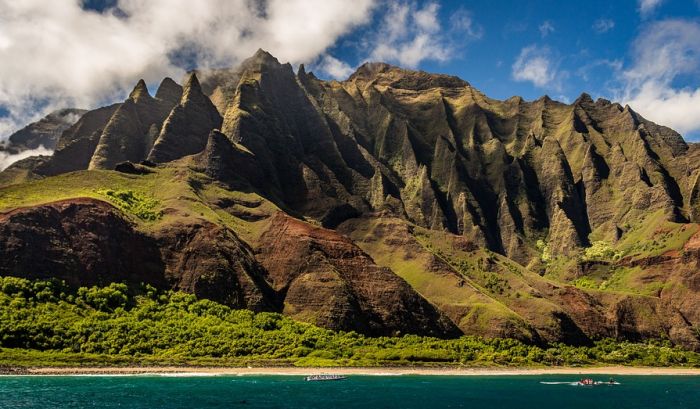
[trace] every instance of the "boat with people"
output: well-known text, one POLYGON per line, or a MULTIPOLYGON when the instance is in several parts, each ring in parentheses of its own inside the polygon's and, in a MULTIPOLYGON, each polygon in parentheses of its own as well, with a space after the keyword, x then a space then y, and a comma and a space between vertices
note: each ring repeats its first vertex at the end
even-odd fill
POLYGON ((591 378, 584 378, 578 381, 578 385, 587 386, 611 385, 620 385, 620 383, 615 381, 612 377, 607 381, 595 381, 591 378))
POLYGON ((318 374, 316 375, 310 375, 305 377, 306 382, 307 381, 335 381, 347 379, 347 377, 342 375, 326 374, 318 374))

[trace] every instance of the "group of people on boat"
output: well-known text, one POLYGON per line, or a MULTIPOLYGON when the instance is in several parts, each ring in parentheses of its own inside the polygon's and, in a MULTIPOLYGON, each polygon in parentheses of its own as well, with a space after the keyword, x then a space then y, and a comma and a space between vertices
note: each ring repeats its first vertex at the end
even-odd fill
POLYGON ((598 385, 617 385, 618 383, 612 378, 609 379, 609 381, 595 381, 591 378, 584 378, 579 381, 579 385, 589 386, 598 385))

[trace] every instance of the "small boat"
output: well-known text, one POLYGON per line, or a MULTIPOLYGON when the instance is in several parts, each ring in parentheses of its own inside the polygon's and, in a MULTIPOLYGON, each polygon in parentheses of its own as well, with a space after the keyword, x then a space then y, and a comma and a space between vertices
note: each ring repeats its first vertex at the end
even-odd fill
POLYGON ((347 377, 342 375, 326 374, 320 374, 318 375, 310 375, 305 377, 306 382, 307 381, 334 381, 347 379, 347 377))
POLYGON ((593 379, 589 378, 584 378, 577 382, 578 385, 587 386, 592 386, 613 385, 620 385, 620 383, 615 381, 611 377, 609 381, 594 381, 593 379))

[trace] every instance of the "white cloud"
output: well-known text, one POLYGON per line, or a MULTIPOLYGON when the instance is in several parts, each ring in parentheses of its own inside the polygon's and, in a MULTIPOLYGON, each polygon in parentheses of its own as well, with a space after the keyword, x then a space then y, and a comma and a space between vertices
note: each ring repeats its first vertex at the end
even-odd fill
POLYGON ((597 20, 596 20, 592 26, 593 30, 597 33, 600 34, 605 33, 611 30, 615 27, 615 22, 611 19, 601 18, 597 20))
POLYGON ((0 151, 0 171, 4 170, 13 163, 20 160, 27 158, 31 156, 42 155, 50 155, 54 152, 41 146, 39 148, 30 150, 26 150, 21 152, 17 154, 11 154, 7 152, 0 151))
POLYGON ((674 82, 680 77, 700 79, 700 41, 700 23, 694 21, 671 19, 650 24, 636 39, 632 50, 634 61, 631 67, 624 71, 621 76, 624 88, 622 100, 650 120, 673 128, 681 133, 685 133, 700 130, 700 87, 694 86, 680 87, 674 86, 674 82))
MULTIPOLYGON (((442 22, 439 15, 440 7, 436 1, 420 4, 413 1, 400 1, 381 3, 386 6, 378 17, 379 23, 376 28, 368 28, 357 47, 360 62, 375 61, 394 63, 409 68, 415 68, 425 61, 446 61, 454 55, 459 55, 462 48, 471 41, 481 39, 484 29, 474 21, 471 12, 462 8, 451 10, 449 21, 442 22)), ((346 79, 354 70, 351 65, 325 53, 311 67, 333 79, 346 79)))
POLYGON ((538 27, 542 38, 546 37, 551 33, 555 32, 555 29, 552 23, 548 20, 546 21, 545 21, 538 27))
POLYGON ((662 125, 668 126, 682 134, 700 130, 700 88, 688 88, 676 90, 664 84, 651 81, 643 84, 632 97, 624 101, 647 119, 662 125))
POLYGON ((638 0, 638 7, 639 13, 643 16, 647 16, 652 13, 662 4, 664 0, 638 0))
POLYGON ((330 76, 332 79, 342 80, 346 79, 354 72, 354 68, 348 64, 330 55, 325 55, 321 57, 320 62, 315 66, 319 69, 330 76))
POLYGON ((555 90, 560 90, 561 86, 560 81, 566 73, 560 72, 554 59, 551 50, 546 47, 539 47, 535 45, 531 45, 522 49, 512 67, 512 76, 514 80, 523 82, 528 81, 541 88, 549 88, 555 90))
POLYGON ((413 5, 402 3, 390 3, 388 11, 384 17, 372 52, 369 58, 373 60, 395 62, 410 67, 415 67, 424 60, 429 59, 441 61, 446 60, 449 53, 447 48, 435 39, 434 35, 440 28, 436 16, 438 7, 436 3, 427 4, 423 9, 418 9, 413 5))
MULTIPOLYGON (((101 13, 81 9, 81 0, 0 0, 0 104, 10 115, 0 116, 0 140, 13 130, 57 108, 68 107, 91 107, 123 98, 141 76, 151 85, 166 76, 180 78, 184 71, 171 57, 177 53, 193 56, 198 66, 233 66, 260 48, 266 49, 281 60, 297 63, 314 61, 340 38, 354 27, 369 22, 376 0, 268 0, 264 2, 239 0, 118 0, 117 8, 101 13)), ((430 26, 429 15, 420 18, 425 27, 430 26)))
POLYGON ((457 47, 473 39, 481 38, 482 29, 474 23, 469 12, 459 9, 451 18, 451 26, 445 29, 438 18, 439 4, 430 2, 420 9, 415 3, 397 2, 390 2, 379 29, 365 45, 371 49, 368 59, 378 61, 393 62, 411 68, 417 67, 424 60, 446 61, 457 47))
POLYGON ((458 9, 452 13, 450 19, 451 29, 454 33, 458 34, 462 33, 466 34, 467 38, 476 39, 480 39, 483 35, 483 27, 475 22, 472 14, 470 11, 463 9, 458 9))

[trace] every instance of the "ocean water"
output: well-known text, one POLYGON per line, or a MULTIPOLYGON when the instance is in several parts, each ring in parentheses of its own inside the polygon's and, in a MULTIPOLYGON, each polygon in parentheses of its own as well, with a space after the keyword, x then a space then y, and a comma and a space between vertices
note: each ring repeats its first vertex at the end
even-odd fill
MULTIPOLYGON (((538 408, 634 409, 657 408, 700 408, 700 377, 674 376, 621 376, 614 378, 622 384, 613 386, 577 386, 570 383, 577 380, 578 376, 549 376, 351 376, 344 381, 305 382, 301 376, 6 376, 0 376, 0 408, 162 408, 173 409, 184 408, 398 408, 538 408)), ((596 375, 593 379, 606 380, 610 377, 596 375)))

